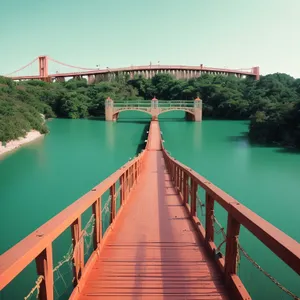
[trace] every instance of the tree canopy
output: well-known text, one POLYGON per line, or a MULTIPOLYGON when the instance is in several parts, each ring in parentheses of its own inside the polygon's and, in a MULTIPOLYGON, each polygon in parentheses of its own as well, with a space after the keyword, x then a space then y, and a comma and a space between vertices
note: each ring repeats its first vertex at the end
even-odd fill
POLYGON ((102 81, 88 86, 86 79, 74 79, 61 83, 47 83, 39 81, 28 81, 16 83, 7 78, 0 77, 0 141, 8 141, 24 135, 32 128, 47 133, 47 128, 43 122, 42 113, 47 118, 51 117, 72 118, 85 118, 91 116, 101 116, 104 112, 104 102, 107 97, 118 100, 150 99, 155 96, 159 99, 168 100, 176 100, 193 99, 198 96, 203 100, 203 117, 223 119, 241 119, 250 120, 249 131, 249 137, 252 141, 265 144, 274 144, 300 147, 300 79, 296 79, 286 74, 279 73, 263 76, 257 81, 250 79, 241 79, 233 76, 211 75, 206 74, 200 77, 187 80, 178 80, 169 74, 161 73, 148 80, 140 75, 132 79, 121 75, 110 81, 102 81))

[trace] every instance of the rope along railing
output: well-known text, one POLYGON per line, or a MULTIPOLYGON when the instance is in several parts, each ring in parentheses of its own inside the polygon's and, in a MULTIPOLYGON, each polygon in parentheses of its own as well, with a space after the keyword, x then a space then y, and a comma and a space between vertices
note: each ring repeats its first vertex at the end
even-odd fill
MULTIPOLYGON (((281 284, 271 275, 258 264, 246 251, 240 244, 238 241, 238 245, 239 251, 237 257, 237 262, 240 266, 240 262, 241 252, 245 258, 257 269, 261 272, 267 277, 277 286, 284 292, 293 298, 293 299, 300 300, 300 298, 281 284)), ((224 255, 221 252, 221 248, 225 243, 226 245, 226 234, 225 229, 217 219, 215 215, 214 216, 213 214, 212 219, 214 226, 214 232, 217 234, 221 234, 222 238, 223 238, 221 243, 217 246, 216 251, 216 255, 220 257, 220 255, 224 255)), ((205 215, 203 208, 205 205, 201 200, 199 196, 197 190, 196 199, 198 201, 202 216, 206 216, 205 215)), ((189 191, 190 196, 192 192, 190 184, 188 185, 189 191)))
MULTIPOLYGON (((72 273, 73 262, 77 252, 84 243, 85 249, 84 253, 86 257, 88 255, 93 243, 93 237, 95 222, 95 217, 93 213, 86 225, 82 231, 78 242, 73 247, 73 243, 65 255, 64 255, 62 260, 58 262, 56 266, 53 268, 54 280, 54 290, 56 298, 59 299, 64 295, 68 288, 74 283, 75 277, 72 278, 71 284, 68 284, 65 276, 72 273), (59 292, 55 286, 55 283, 59 281, 62 282, 65 289, 63 293, 59 293, 59 292), (63 273, 59 270, 67 264, 67 271, 63 273), (85 240, 88 239, 88 242, 85 240)), ((38 300, 40 290, 40 286, 44 279, 44 276, 39 276, 36 281, 35 285, 24 299, 25 300, 30 299, 35 293, 38 300)), ((109 195, 101 211, 102 217, 105 218, 105 215, 111 214, 112 195, 109 195)), ((122 189, 121 184, 116 191, 114 197, 116 198, 119 196, 122 189)), ((128 185, 127 184, 128 180, 124 180, 124 186, 128 185)), ((77 280, 79 279, 76 273, 77 280)))
MULTIPOLYGON (((75 278, 74 275, 69 285, 65 277, 65 276, 72 273, 72 269, 74 262, 74 258, 82 245, 84 245, 85 249, 85 256, 88 255, 93 243, 93 236, 95 224, 95 216, 93 213, 82 231, 78 242, 74 245, 70 245, 69 249, 61 261, 59 261, 53 269, 54 279, 54 290, 56 299, 60 299, 66 292, 74 282, 75 278), (58 290, 55 285, 57 281, 61 281, 65 289, 61 294, 58 290), (67 264, 67 271, 63 273, 59 270, 67 264), (88 242, 85 240, 88 239, 88 242)), ((29 299, 35 294, 37 299, 39 298, 40 286, 44 279, 44 276, 39 276, 36 281, 35 285, 24 299, 25 300, 29 299)), ((112 195, 109 195, 101 211, 102 217, 105 218, 105 215, 111 214, 112 195)), ((116 191, 114 197, 116 198, 119 196, 122 189, 121 184, 116 191)), ((124 181, 124 186, 126 186, 128 181, 126 178, 124 181)), ((77 272, 76 274, 76 279, 79 280, 77 272)))
MULTIPOLYGON (((225 257, 225 263, 226 261, 226 257, 221 251, 222 246, 227 244, 227 243, 231 236, 227 236, 225 229, 217 219, 214 213, 213 205, 211 206, 212 210, 208 210, 205 204, 201 200, 199 196, 198 185, 205 189, 203 186, 205 184, 196 183, 195 178, 190 175, 188 169, 186 169, 182 166, 177 165, 177 162, 168 156, 167 152, 165 152, 166 165, 168 169, 175 184, 176 189, 180 192, 183 199, 187 204, 190 200, 189 207, 190 211, 193 215, 192 207, 198 207, 192 203, 193 196, 201 211, 201 215, 206 217, 206 223, 207 221, 207 217, 212 220, 206 224, 211 224, 213 232, 221 236, 219 245, 214 248, 214 252, 217 259, 225 257), (188 196, 186 196, 184 191, 185 189, 182 185, 186 185, 188 196), (210 212, 209 217, 205 212, 210 212)), ((294 299, 300 300, 300 297, 293 293, 265 270, 253 259, 239 243, 238 234, 233 236, 236 241, 238 250, 235 257, 237 267, 240 267, 241 254, 257 269, 268 278, 279 288, 288 295, 294 299)), ((206 197, 207 195, 206 203, 213 201, 211 196, 206 192, 206 197)), ((210 183, 206 180, 202 180, 206 183, 210 183)), ((207 227, 205 230, 207 231, 207 227)), ((227 230, 228 233, 228 227, 227 230)))
MULTIPOLYGON (((237 257, 237 262, 240 266, 240 262, 241 254, 257 269, 267 277, 277 286, 284 292, 290 296, 294 299, 299 300, 300 298, 292 292, 285 287, 277 280, 259 265, 246 251, 240 244, 238 240, 238 244, 239 254, 237 257)), ((219 229, 215 230, 216 234, 221 233, 223 237, 223 241, 221 243, 217 248, 216 252, 220 250, 221 246, 226 243, 226 236, 225 229, 216 218, 214 214, 213 217, 214 224, 216 224, 219 229)))
MULTIPOLYGON (((87 255, 89 250, 92 246, 94 229, 95 223, 95 217, 93 213, 81 233, 79 240, 75 245, 76 246, 70 245, 69 249, 61 261, 59 261, 53 269, 54 279, 54 291, 57 299, 63 296, 67 290, 73 283, 75 279, 74 275, 71 281, 71 284, 68 284, 65 279, 65 275, 72 273, 72 267, 74 263, 74 259, 77 254, 77 251, 80 251, 80 247, 85 244, 85 255, 87 255), (63 283, 65 290, 61 293, 56 289, 55 284, 57 281, 61 281, 63 283), (67 271, 63 273, 59 270, 66 265, 68 266, 67 271), (87 237, 90 240, 86 243, 84 242, 87 237)), ((35 283, 35 285, 32 289, 27 296, 24 297, 24 300, 30 299, 34 294, 36 290, 36 298, 39 298, 40 287, 42 282, 43 282, 44 278, 43 276, 39 276, 35 283)), ((78 280, 78 275, 76 272, 76 276, 78 280)))
MULTIPOLYGON (((53 269, 53 273, 55 277, 54 280, 54 291, 57 298, 58 299, 64 295, 64 294, 70 286, 67 283, 64 277, 68 274, 72 272, 72 268, 74 257, 79 248, 82 244, 82 243, 85 238, 89 238, 88 243, 84 243, 85 247, 85 256, 87 256, 92 246, 93 241, 93 237, 95 222, 95 217, 93 214, 82 231, 79 242, 76 243, 74 248, 72 244, 67 253, 64 255, 62 260, 58 262, 56 266, 53 269), (62 293, 59 293, 55 287, 55 283, 60 280, 63 284, 66 290, 62 293), (68 266, 69 271, 61 273, 60 268, 65 265, 69 265, 68 266), (90 226, 92 230, 88 231, 88 229, 90 226)), ((38 299, 39 296, 40 286, 45 277, 39 276, 35 283, 35 285, 24 299, 25 300, 29 299, 33 296, 36 290, 36 298, 38 299)), ((111 208, 110 208, 112 196, 109 195, 100 213, 105 216, 110 212, 111 208)), ((115 194, 115 198, 119 195, 122 188, 121 184, 115 194)), ((72 284, 76 278, 72 277, 72 284)), ((124 181, 126 186, 127 180, 124 181)))

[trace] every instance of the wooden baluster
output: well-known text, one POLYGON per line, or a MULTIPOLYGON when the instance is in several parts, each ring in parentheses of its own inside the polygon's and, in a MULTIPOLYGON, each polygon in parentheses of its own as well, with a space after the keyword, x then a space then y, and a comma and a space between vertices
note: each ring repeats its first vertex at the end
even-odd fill
POLYGON ((94 215, 95 219, 95 224, 93 238, 94 236, 94 250, 96 250, 101 241, 102 237, 102 217, 101 210, 102 212, 101 201, 101 196, 93 203, 92 207, 92 211, 94 215))
POLYGON ((240 228, 240 223, 229 214, 228 213, 227 231, 226 242, 225 263, 225 279, 227 283, 228 283, 232 274, 236 274, 237 272, 237 255, 239 250, 238 249, 238 239, 240 228))
POLYGON ((178 166, 175 165, 175 184, 176 192, 178 192, 178 166))
POLYGON ((197 189, 197 184, 191 177, 191 215, 194 216, 196 215, 196 205, 197 189))
POLYGON ((125 191, 124 187, 125 189, 124 179, 124 175, 125 174, 121 175, 120 179, 119 183, 120 182, 120 207, 122 206, 124 202, 125 195, 124 191, 125 191))
POLYGON ((128 169, 127 172, 127 194, 126 199, 128 195, 129 195, 130 189, 130 169, 128 169))
POLYGON ((171 171, 172 169, 171 173, 172 177, 171 175, 172 179, 172 180, 175 184, 175 165, 173 162, 172 164, 171 171))
POLYGON ((182 169, 180 169, 180 173, 179 180, 180 180, 179 185, 179 189, 182 196, 183 194, 183 173, 182 169))
POLYGON ((81 231, 82 225, 81 220, 81 216, 80 216, 72 223, 71 228, 72 234, 73 250, 74 248, 73 268, 74 279, 73 283, 75 287, 78 283, 79 278, 80 279, 84 265, 84 241, 82 236, 81 238, 81 231))
POLYGON ((130 183, 130 187, 129 191, 131 191, 133 184, 133 170, 132 165, 129 169, 130 183))
POLYGON ((124 200, 126 203, 128 192, 128 171, 129 170, 125 171, 124 178, 124 185, 125 183, 124 191, 125 195, 124 196, 124 200))
POLYGON ((186 172, 184 172, 183 181, 183 200, 184 204, 188 202, 188 174, 187 176, 186 172))
POLYGON ((116 186, 114 183, 110 188, 111 204, 111 214, 110 223, 112 223, 115 218, 116 214, 116 194, 115 196, 116 190, 116 186))
POLYGON ((135 182, 135 164, 133 164, 132 167, 132 186, 134 186, 135 182))
POLYGON ((179 176, 180 172, 180 169, 177 165, 176 179, 176 183, 177 193, 179 190, 179 178, 180 180, 179 176))
POLYGON ((206 191, 206 224, 205 231, 206 229, 205 239, 207 243, 210 241, 214 241, 214 222, 213 217, 214 219, 214 200, 206 191))
POLYGON ((39 276, 43 276, 44 278, 40 284, 39 293, 39 299, 42 300, 54 300, 53 291, 54 284, 53 279, 53 261, 52 248, 52 244, 50 244, 47 248, 42 251, 36 258, 35 260, 36 264, 37 272, 39 276))
POLYGON ((129 166, 128 173, 128 195, 130 193, 131 187, 131 169, 129 166))

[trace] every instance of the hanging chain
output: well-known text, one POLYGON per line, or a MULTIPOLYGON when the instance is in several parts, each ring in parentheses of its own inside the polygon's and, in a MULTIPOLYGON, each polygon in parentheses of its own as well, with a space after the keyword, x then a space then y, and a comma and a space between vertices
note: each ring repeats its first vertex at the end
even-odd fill
POLYGON ((36 298, 37 299, 39 298, 40 286, 43 280, 44 280, 44 276, 40 275, 37 279, 35 283, 36 283, 35 285, 28 294, 28 295, 24 297, 24 300, 26 300, 30 298, 31 296, 35 291, 35 290, 37 291, 36 298))
MULTIPOLYGON (((92 236, 94 232, 95 222, 95 217, 93 213, 90 218, 81 232, 79 238, 78 242, 73 246, 71 244, 67 252, 63 257, 63 259, 59 261, 53 269, 53 274, 56 274, 57 276, 54 281, 55 282, 61 280, 66 288, 68 288, 68 285, 63 277, 71 271, 66 272, 62 274, 60 268, 64 265, 70 263, 70 269, 73 265, 73 260, 77 250, 79 246, 85 238, 90 238, 89 242, 85 243, 86 247, 85 255, 88 255, 88 252, 93 242, 92 236)), ((38 299, 40 291, 40 286, 44 279, 44 276, 40 275, 35 282, 35 285, 28 294, 28 295, 24 297, 24 300, 28 300, 34 293, 36 290, 36 298, 38 299)), ((105 213, 110 212, 110 206, 112 197, 110 194, 107 200, 100 213, 105 213)), ((123 183, 123 184, 119 186, 117 191, 115 193, 114 197, 117 198, 121 190, 126 186, 129 181, 125 177, 123 183)), ((59 298, 65 293, 59 294, 54 284, 54 290, 58 297, 59 298)), ((75 278, 74 276, 71 281, 74 282, 75 278)))
MULTIPOLYGON (((201 200, 200 196, 198 195, 198 191, 196 191, 196 201, 198 202, 201 212, 201 216, 205 216, 205 213, 203 209, 205 206, 205 205, 201 200)), ((187 185, 188 189, 189 196, 190 195, 192 195, 192 190, 190 185, 187 185)))
MULTIPOLYGON (((64 285, 66 289, 68 286, 65 280, 64 279, 64 275, 68 274, 70 272, 67 272, 63 274, 60 272, 60 268, 69 262, 71 267, 74 263, 72 261, 74 257, 78 247, 83 241, 84 237, 90 237, 93 235, 95 223, 95 218, 94 214, 92 214, 89 220, 86 224, 84 228, 81 232, 79 239, 75 246, 71 245, 68 250, 66 254, 64 255, 62 260, 57 263, 57 264, 53 269, 53 274, 57 274, 57 278, 53 281, 55 282, 61 279, 64 285), (91 230, 90 231, 87 229, 91 228, 91 230)), ((29 299, 33 294, 36 290, 36 298, 38 299, 40 291, 40 286, 44 279, 44 276, 40 275, 37 279, 35 283, 35 285, 24 299, 25 300, 29 299)), ((91 242, 87 244, 87 251, 89 250, 91 246, 91 242)), ((60 296, 56 289, 54 284, 54 289, 59 298, 60 296)), ((75 278, 73 276, 72 282, 73 282, 75 278)))
POLYGON ((299 300, 300 298, 285 287, 280 283, 271 275, 259 265, 258 264, 258 263, 254 261, 251 257, 239 243, 238 241, 238 247, 241 252, 248 261, 256 268, 266 276, 277 286, 284 292, 296 300, 299 300))
MULTIPOLYGON (((254 260, 245 250, 240 244, 238 238, 237 240, 238 244, 238 248, 239 250, 237 256, 237 262, 240 266, 240 256, 241 258, 240 251, 248 261, 257 269, 261 272, 267 277, 277 286, 284 292, 296 300, 300 300, 300 298, 285 287, 280 283, 271 275, 265 270, 256 262, 254 260)), ((220 229, 215 232, 218 233, 222 233, 222 235, 224 239, 221 243, 216 250, 220 251, 221 246, 225 243, 226 243, 226 235, 224 227, 222 226, 213 214, 212 218, 214 222, 219 228, 220 229)))

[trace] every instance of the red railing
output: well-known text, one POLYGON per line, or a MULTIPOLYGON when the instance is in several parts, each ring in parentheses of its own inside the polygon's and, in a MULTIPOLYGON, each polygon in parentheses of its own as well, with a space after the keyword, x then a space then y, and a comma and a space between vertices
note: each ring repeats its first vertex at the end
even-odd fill
POLYGON ((184 204, 190 214, 197 232, 211 254, 215 257, 227 284, 230 290, 234 299, 251 299, 251 298, 237 274, 237 258, 239 250, 239 233, 241 224, 247 229, 291 268, 300 275, 300 244, 296 241, 262 218, 197 173, 183 164, 171 157, 164 147, 162 142, 162 149, 166 165, 176 188, 180 194, 184 204), (218 250, 214 241, 214 205, 216 201, 220 205, 228 212, 227 225, 225 258, 221 256, 215 255, 218 250), (197 216, 197 192, 199 185, 205 192, 205 229, 197 216))
POLYGON ((73 253, 72 257, 73 263, 74 285, 77 289, 73 290, 74 296, 78 290, 84 283, 85 274, 86 274, 99 254, 99 250, 112 226, 117 216, 116 205, 116 198, 120 199, 120 208, 118 213, 122 210, 122 205, 126 202, 131 191, 138 180, 141 173, 146 152, 144 150, 139 156, 126 164, 90 191, 39 228, 6 252, 0 258, 0 291, 6 286, 25 268, 35 259, 39 281, 39 299, 45 299, 50 300, 54 299, 53 263, 52 244, 65 230, 71 227, 73 246, 73 253), (93 243, 94 251, 89 258, 86 264, 84 262, 84 244, 81 218, 83 213, 89 209, 92 206, 92 215, 95 221, 93 235, 93 243), (110 224, 104 235, 102 232, 102 211, 101 198, 108 190, 110 195, 110 224), (118 190, 115 188, 118 184, 118 190))

